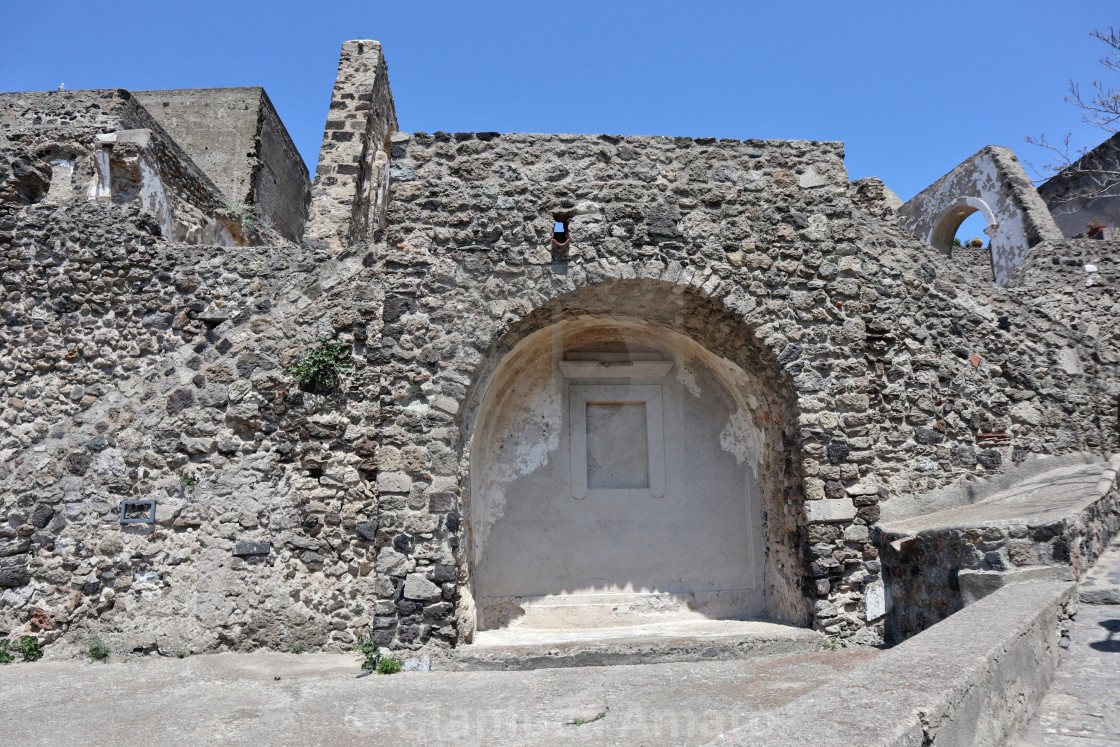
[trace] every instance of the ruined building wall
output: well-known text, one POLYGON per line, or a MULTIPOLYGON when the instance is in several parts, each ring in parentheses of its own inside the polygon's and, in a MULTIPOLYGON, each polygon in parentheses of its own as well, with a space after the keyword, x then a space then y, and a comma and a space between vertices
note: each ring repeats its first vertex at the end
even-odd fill
POLYGON ((1041 241, 1061 239, 1061 232, 1011 149, 988 145, 907 202, 899 211, 901 222, 912 234, 946 255, 954 253, 952 243, 957 230, 965 218, 977 211, 983 213, 990 246, 991 276, 1001 285, 1007 284, 1016 265, 1021 262, 1028 249, 1041 241))
POLYGON ((94 200, 122 203, 137 200, 155 216, 167 238, 198 243, 233 244, 230 228, 240 234, 236 221, 222 215, 218 189, 128 91, 118 90, 0 94, 0 126, 18 160, 51 176, 36 182, 36 188, 25 194, 21 201, 80 202, 94 200))
MULTIPOLYGON (((357 453, 370 455, 376 399, 322 396, 293 389, 281 366, 292 362, 310 338, 343 336, 361 356, 365 321, 376 317, 376 287, 352 287, 343 280, 356 270, 292 248, 240 250, 166 243, 146 218, 127 206, 93 204, 74 207, 30 206, 0 234, 4 255, 0 372, 2 526, 0 535, 0 631, 35 630, 50 643, 60 638, 81 647, 90 634, 100 635, 119 651, 193 652, 349 644, 355 631, 373 624, 372 560, 349 545, 368 546, 369 533, 355 529, 377 511, 357 453), (121 501, 155 499, 154 524, 120 524, 121 501), (325 464, 317 444, 345 439, 351 445, 325 464)), ((349 380, 362 391, 376 388, 360 369, 349 380)))
POLYGON ((386 205, 388 183, 389 133, 398 129, 385 61, 379 41, 357 40, 344 43, 340 57, 338 75, 331 99, 312 192, 307 235, 308 240, 325 242, 335 253, 363 240, 381 226, 386 205))
MULTIPOLYGON (((399 361, 384 365, 385 381, 400 405, 383 402, 383 443, 433 444, 440 454, 457 444, 442 426, 433 437, 409 409, 426 410, 442 394, 458 399, 464 387, 480 385, 478 369, 502 353, 491 349, 504 326, 537 318, 540 309, 582 309, 598 283, 603 298, 590 308, 624 313, 639 298, 672 297, 656 281, 682 283, 730 311, 735 321, 717 325, 699 303, 689 309, 700 338, 714 327, 736 329, 739 339, 757 337, 792 378, 798 419, 781 451, 802 468, 802 484, 768 512, 771 545, 792 577, 803 564, 817 624, 832 633, 853 634, 868 622, 864 596, 879 574, 874 537, 880 502, 899 494, 921 493, 970 475, 995 474, 1030 454, 1115 447, 1114 397, 1097 385, 1091 342, 1033 317, 1040 316, 982 281, 969 280, 895 225, 877 221, 847 200, 837 146, 820 144, 460 133, 395 137, 392 198, 386 235, 386 341, 399 361), (571 209, 569 254, 557 257, 550 245, 554 211, 571 209), (1085 362, 1082 371, 1061 366, 1069 354, 1085 362), (484 358, 455 378, 449 374, 478 357, 484 358), (1070 423, 1065 413, 1070 408, 1085 413, 1070 423)), ((417 484, 411 478, 382 486, 415 497, 417 484)), ((457 525, 460 505, 441 498, 437 505, 450 505, 457 525)), ((468 463, 459 463, 460 490, 468 463)))
POLYGON ((1114 230, 1120 227, 1120 175, 1120 132, 1109 138, 1069 167, 1051 178, 1038 188, 1038 193, 1045 202, 1064 236, 1072 237, 1084 234, 1089 230, 1089 224, 1095 221, 1114 230))
POLYGON ((952 483, 998 474, 1037 453, 1117 451, 1117 363, 1106 340, 1052 309, 1077 295, 1064 289, 1002 289, 969 276, 898 226, 885 200, 848 187, 839 143, 599 136, 388 133, 387 80, 355 77, 356 43, 348 43, 326 137, 331 144, 317 182, 318 227, 301 246, 231 248, 171 243, 137 202, 28 201, 41 168, 23 130, 0 162, 0 420, 0 634, 32 631, 79 647, 92 632, 121 650, 204 651, 291 646, 344 647, 368 629, 383 646, 459 645, 471 639, 470 476, 475 420, 490 378, 519 341, 568 321, 624 316, 678 332, 763 383, 749 416, 758 430, 771 613, 849 639, 877 641, 884 616, 878 522, 884 507, 952 483), (340 392, 300 392, 283 369, 320 336, 353 344, 354 363, 340 392), (391 191, 382 231, 371 179, 356 178, 384 152, 385 133, 391 145, 391 191), (156 498, 154 524, 120 525, 123 498, 156 498), (553 247, 553 217, 569 212, 570 245, 553 247))
POLYGON ((307 168, 264 90, 259 87, 134 91, 135 97, 213 181, 222 193, 222 201, 233 210, 256 209, 255 219, 285 238, 296 241, 301 238, 307 218, 310 184, 307 168))

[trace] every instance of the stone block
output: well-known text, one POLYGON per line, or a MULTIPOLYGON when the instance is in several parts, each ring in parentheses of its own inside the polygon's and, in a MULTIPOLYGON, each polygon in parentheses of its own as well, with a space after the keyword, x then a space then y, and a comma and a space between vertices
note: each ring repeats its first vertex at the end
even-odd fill
POLYGON ((856 516, 856 509, 851 499, 824 499, 820 500, 810 501, 805 502, 805 518, 807 522, 845 522, 850 521, 856 516))
POLYGON ((1085 604, 1100 605, 1120 605, 1120 586, 1108 586, 1110 587, 1088 588, 1082 588, 1079 595, 1081 603, 1085 604))
POLYGON ((381 472, 377 478, 377 488, 382 493, 408 493, 412 484, 412 479, 406 474, 402 472, 381 472))
POLYGON ((851 486, 846 489, 846 493, 850 496, 870 496, 879 494, 880 487, 874 480, 865 480, 851 486))
POLYGON ((866 620, 869 622, 878 619, 887 613, 891 607, 890 596, 886 587, 882 581, 877 581, 868 585, 865 590, 866 620))
POLYGON ((410 574, 405 580, 403 596, 407 599, 423 601, 438 601, 442 596, 442 592, 441 588, 427 579, 424 575, 418 573, 416 574, 410 574))
POLYGON ((270 542, 266 541, 243 541, 235 544, 232 552, 233 556, 244 557, 262 555, 267 555, 270 550, 270 542))

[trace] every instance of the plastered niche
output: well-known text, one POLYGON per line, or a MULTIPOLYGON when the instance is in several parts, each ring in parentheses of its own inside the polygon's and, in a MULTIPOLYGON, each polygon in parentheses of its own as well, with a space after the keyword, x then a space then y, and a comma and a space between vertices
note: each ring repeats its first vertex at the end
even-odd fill
POLYGON ((767 615, 765 536, 758 473, 775 446, 757 424, 763 417, 756 378, 682 334, 626 317, 591 316, 552 325, 527 336, 505 357, 487 384, 470 447, 469 553, 475 623, 479 629, 513 626, 540 628, 596 627, 693 618, 742 619, 767 615))

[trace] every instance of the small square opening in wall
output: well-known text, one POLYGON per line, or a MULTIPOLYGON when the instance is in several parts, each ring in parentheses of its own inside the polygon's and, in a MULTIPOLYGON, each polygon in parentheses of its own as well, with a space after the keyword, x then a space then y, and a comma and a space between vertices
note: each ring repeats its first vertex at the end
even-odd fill
POLYGON ((154 523, 155 519, 156 503, 155 499, 145 499, 143 500, 122 500, 120 508, 120 517, 119 522, 122 524, 145 523, 154 523))
POLYGON ((553 235, 551 243, 552 258, 554 262, 567 261, 571 238, 569 227, 569 222, 574 215, 573 211, 554 212, 552 216, 553 224, 553 235))

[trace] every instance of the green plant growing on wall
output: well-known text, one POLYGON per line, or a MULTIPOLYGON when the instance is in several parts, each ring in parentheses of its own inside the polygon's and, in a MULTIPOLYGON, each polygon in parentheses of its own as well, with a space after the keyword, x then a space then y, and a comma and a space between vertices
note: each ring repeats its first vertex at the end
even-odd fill
POLYGON ((298 655, 304 653, 305 649, 302 643, 294 643, 290 649, 290 653, 298 655))
POLYGON ((224 197, 221 201, 222 209, 240 224, 242 232, 250 238, 258 237, 272 243, 278 242, 283 239, 268 220, 262 217, 259 206, 236 203, 224 197))
POLYGON ((7 664, 13 662, 14 658, 9 651, 9 646, 10 642, 7 638, 0 640, 0 664, 7 664))
POLYGON ((179 474, 179 480, 180 486, 187 490, 192 490, 198 483, 198 477, 193 473, 184 471, 179 474))
POLYGON ((29 635, 22 635, 17 643, 16 649, 23 657, 23 661, 35 661, 42 658, 43 654, 41 642, 36 637, 29 635))
POLYGON ((110 647, 100 638, 95 636, 91 640, 88 650, 88 654, 91 659, 98 661, 104 660, 108 658, 110 654, 110 647))
POLYGON ((320 337, 311 348, 303 353, 295 364, 285 368, 285 372, 292 377, 293 381, 303 389, 333 389, 341 382, 341 373, 352 367, 354 363, 350 360, 351 348, 346 342, 334 342, 320 337))

